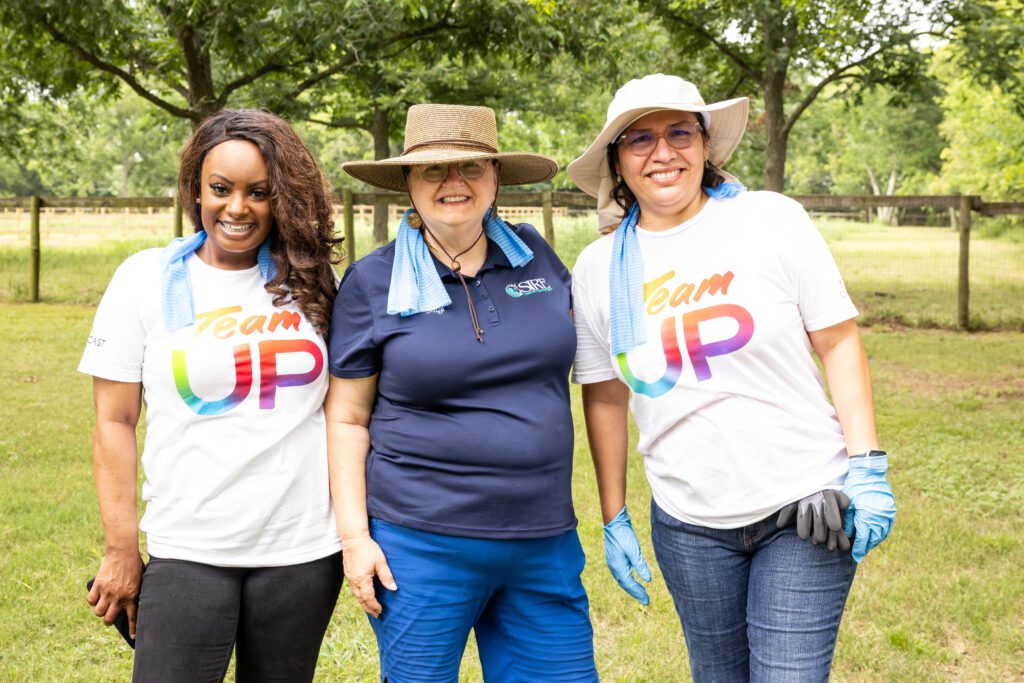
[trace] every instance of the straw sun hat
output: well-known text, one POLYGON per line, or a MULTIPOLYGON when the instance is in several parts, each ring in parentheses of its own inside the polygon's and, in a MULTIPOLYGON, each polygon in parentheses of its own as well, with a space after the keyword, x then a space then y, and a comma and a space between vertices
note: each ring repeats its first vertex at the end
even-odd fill
POLYGON ((710 162, 719 167, 724 165, 738 145, 743 136, 748 118, 749 98, 743 97, 706 104, 695 85, 677 76, 654 74, 629 81, 618 90, 608 108, 606 123, 596 139, 582 155, 569 164, 567 171, 572 181, 586 193, 597 198, 602 227, 609 224, 622 214, 621 208, 614 204, 610 194, 614 184, 607 161, 607 146, 632 123, 649 113, 667 110, 690 112, 700 114, 709 133, 710 162))
POLYGON ((355 161, 343 163, 342 168, 352 176, 372 186, 403 192, 407 191, 407 183, 401 167, 419 164, 449 163, 477 159, 498 159, 501 164, 499 179, 501 185, 517 185, 541 182, 551 179, 558 172, 558 163, 552 159, 539 154, 511 152, 499 153, 495 114, 489 107, 439 104, 419 104, 408 108, 403 152, 400 156, 374 161, 355 161))

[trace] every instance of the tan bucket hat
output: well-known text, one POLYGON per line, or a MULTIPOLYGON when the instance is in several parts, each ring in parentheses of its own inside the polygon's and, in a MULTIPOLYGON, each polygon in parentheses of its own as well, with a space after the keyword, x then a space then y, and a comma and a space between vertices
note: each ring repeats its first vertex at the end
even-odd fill
POLYGON ((618 90, 608 108, 606 123, 596 139, 583 154, 568 165, 567 171, 571 180, 586 193, 597 198, 601 226, 610 225, 622 212, 611 198, 610 193, 614 184, 607 161, 607 147, 629 125, 646 114, 658 111, 673 110, 702 114, 710 136, 710 162, 720 167, 724 165, 738 145, 745 131, 749 109, 749 100, 745 96, 706 105, 695 85, 679 77, 658 73, 629 81, 618 90))
POLYGON ((475 159, 497 159, 501 161, 500 185, 519 185, 548 181, 559 171, 555 160, 541 154, 499 151, 495 113, 490 107, 440 104, 418 104, 410 107, 407 114, 403 155, 376 161, 354 161, 343 163, 342 168, 352 176, 375 187, 405 192, 408 187, 401 167, 416 164, 447 163, 475 159))

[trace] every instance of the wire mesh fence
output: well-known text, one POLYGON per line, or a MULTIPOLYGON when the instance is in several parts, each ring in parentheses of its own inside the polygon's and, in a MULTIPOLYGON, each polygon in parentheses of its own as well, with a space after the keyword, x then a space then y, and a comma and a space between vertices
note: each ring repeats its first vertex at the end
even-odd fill
MULTIPOLYGON (((893 323, 926 327, 956 327, 960 236, 948 223, 930 226, 896 226, 848 219, 828 212, 814 217, 845 278, 847 286, 866 323, 893 323)), ((41 301, 95 305, 119 262, 139 249, 165 245, 174 234, 174 210, 166 207, 80 208, 42 208, 39 214, 41 251, 39 285, 41 301)), ((970 328, 1024 329, 1024 240, 1020 230, 1001 234, 986 227, 988 219, 975 216, 969 251, 970 328)), ((30 219, 28 209, 11 207, 0 209, 0 301, 30 301, 30 289, 27 278, 30 267, 30 219)), ((551 209, 554 247, 564 262, 571 268, 582 248, 598 237, 595 211, 556 205, 551 209)), ((356 206, 352 242, 345 247, 361 257, 377 246, 372 237, 372 206, 356 206)), ((543 208, 503 206, 502 215, 512 221, 533 223, 543 235, 543 208)), ((389 214, 389 232, 392 238, 402 212, 393 204, 389 214)), ((336 219, 340 234, 343 221, 341 205, 336 219)))

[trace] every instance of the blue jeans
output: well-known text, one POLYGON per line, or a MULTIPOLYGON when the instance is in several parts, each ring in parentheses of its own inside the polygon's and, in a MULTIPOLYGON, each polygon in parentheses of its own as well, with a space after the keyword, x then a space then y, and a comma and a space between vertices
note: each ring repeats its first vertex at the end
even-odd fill
POLYGON ((776 528, 777 513, 756 523, 736 529, 715 529, 688 524, 671 517, 652 500, 652 539, 656 557, 671 594, 684 631, 694 682, 794 682, 828 680, 834 647, 844 607, 857 567, 850 552, 832 552, 799 538, 793 525, 780 530, 776 528))
POLYGON ((393 683, 457 682, 461 659, 471 629, 475 631, 484 679, 487 683, 528 681, 597 682, 587 597, 580 578, 585 559, 576 531, 549 538, 521 540, 499 540, 448 536, 416 530, 370 518, 370 533, 383 551, 399 588, 392 592, 377 584, 376 595, 383 608, 380 618, 369 618, 378 642, 382 681, 393 683))

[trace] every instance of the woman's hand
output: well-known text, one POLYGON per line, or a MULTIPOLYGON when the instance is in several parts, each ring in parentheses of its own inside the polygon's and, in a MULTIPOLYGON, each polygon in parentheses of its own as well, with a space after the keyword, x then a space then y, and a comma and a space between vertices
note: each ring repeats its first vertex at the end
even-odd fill
POLYGON ((108 551, 103 559, 87 598, 89 604, 93 606, 96 616, 101 617, 106 625, 111 625, 122 610, 126 613, 130 635, 134 640, 136 633, 137 608, 144 566, 142 559, 137 551, 123 553, 108 551))
POLYGON ((845 517, 844 532, 853 538, 852 556, 858 563, 862 561, 868 552, 887 538, 893 526, 896 514, 895 498, 886 476, 888 460, 886 454, 876 456, 856 457, 850 459, 849 471, 844 486, 844 493, 849 496, 850 504, 845 517))
POLYGON ((377 577, 382 585, 389 590, 397 590, 397 586, 382 550, 374 540, 368 536, 359 538, 343 540, 343 562, 344 574, 351 592, 364 610, 373 617, 379 617, 382 611, 382 607, 375 595, 374 577, 377 577))
POLYGON ((611 521, 604 525, 605 552, 606 562, 613 576, 625 592, 645 606, 649 604, 649 597, 644 587, 633 576, 634 572, 648 584, 653 578, 645 561, 627 509, 624 505, 621 510, 611 521))

